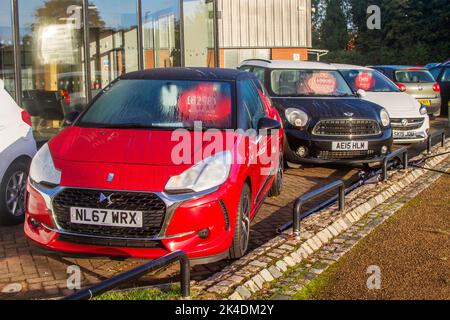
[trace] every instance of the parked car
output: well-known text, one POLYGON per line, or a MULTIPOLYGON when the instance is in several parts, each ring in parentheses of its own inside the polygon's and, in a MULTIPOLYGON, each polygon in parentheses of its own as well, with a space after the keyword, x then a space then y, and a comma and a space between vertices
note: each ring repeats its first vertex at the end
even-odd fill
POLYGON ((265 85, 276 107, 282 116, 287 139, 285 157, 290 163, 320 163, 366 164, 379 162, 383 156, 389 153, 392 147, 392 132, 389 115, 385 109, 378 105, 361 99, 355 95, 337 68, 329 64, 313 62, 305 62, 258 60, 247 60, 240 64, 239 69, 254 73, 265 85))
POLYGON ((441 97, 442 101, 441 108, 441 114, 448 115, 449 110, 450 96, 450 61, 445 63, 444 63, 430 69, 431 74, 433 75, 440 87, 441 91, 441 97))
POLYGON ((33 136, 30 117, 28 113, 20 108, 9 94, 4 88, 4 82, 0 78, 0 224, 17 224, 23 221, 25 216, 24 199, 29 166, 32 158, 36 152, 36 143, 33 136))
POLYGON ((411 96, 403 92, 390 80, 385 76, 376 70, 364 67, 358 66, 339 64, 334 64, 341 72, 354 91, 358 93, 363 99, 378 104, 386 109, 391 119, 391 125, 393 129, 394 143, 403 144, 423 142, 427 139, 430 128, 430 122, 426 106, 421 105, 418 101, 411 96))
POLYGON ((257 78, 248 73, 234 70, 199 68, 177 68, 173 69, 155 69, 127 74, 111 84, 90 103, 73 125, 66 128, 41 149, 32 162, 28 187, 25 233, 33 241, 44 248, 61 252, 155 259, 177 250, 183 250, 198 263, 207 263, 227 258, 240 258, 247 252, 250 234, 250 223, 266 197, 280 195, 283 178, 283 133, 279 116, 259 90, 257 78), (267 153, 273 161, 262 161, 261 155, 267 153))
POLYGON ((402 92, 405 92, 409 94, 419 101, 423 105, 427 106, 428 110, 428 114, 435 116, 439 116, 441 112, 441 100, 440 87, 427 68, 404 66, 373 66, 369 68, 375 69, 381 72, 396 84, 402 92))

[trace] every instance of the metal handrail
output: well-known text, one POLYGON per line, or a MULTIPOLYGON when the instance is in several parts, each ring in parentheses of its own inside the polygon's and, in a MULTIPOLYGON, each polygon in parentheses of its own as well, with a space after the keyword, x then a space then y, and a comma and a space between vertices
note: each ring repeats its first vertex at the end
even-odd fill
POLYGON ((441 136, 441 147, 445 147, 446 134, 445 130, 440 130, 433 133, 434 134, 429 134, 427 141, 427 153, 430 154, 432 153, 432 139, 438 136, 441 136))
POLYGON ((190 262, 188 257, 184 251, 177 251, 161 258, 150 262, 134 269, 104 281, 87 289, 82 290, 62 299, 63 300, 88 300, 112 290, 122 285, 138 279, 144 276, 150 272, 156 271, 174 262, 179 261, 181 269, 181 279, 180 281, 183 297, 190 297, 190 262))
POLYGON ((384 182, 388 181, 389 178, 388 173, 388 167, 389 161, 390 161, 395 158, 399 158, 401 157, 405 171, 408 167, 408 157, 409 159, 408 151, 405 147, 395 151, 384 157, 382 169, 382 174, 383 180, 384 182))
POLYGON ((305 219, 310 214, 306 215, 302 215, 302 208, 305 202, 315 199, 323 195, 336 189, 339 189, 339 211, 345 211, 345 185, 342 180, 338 180, 304 195, 298 198, 294 206, 293 215, 293 232, 294 236, 297 240, 301 240, 300 233, 300 224, 301 220, 305 219))

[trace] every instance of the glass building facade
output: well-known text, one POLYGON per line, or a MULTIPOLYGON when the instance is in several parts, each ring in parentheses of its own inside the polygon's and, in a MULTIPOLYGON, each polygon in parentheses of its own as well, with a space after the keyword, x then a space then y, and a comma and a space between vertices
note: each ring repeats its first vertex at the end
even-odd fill
POLYGON ((125 73, 139 70, 159 67, 192 66, 214 67, 219 65, 217 39, 216 0, 0 0, 0 78, 4 80, 6 89, 31 116, 36 140, 47 140, 59 131, 64 117, 74 111, 81 111, 92 98, 113 80, 125 73))

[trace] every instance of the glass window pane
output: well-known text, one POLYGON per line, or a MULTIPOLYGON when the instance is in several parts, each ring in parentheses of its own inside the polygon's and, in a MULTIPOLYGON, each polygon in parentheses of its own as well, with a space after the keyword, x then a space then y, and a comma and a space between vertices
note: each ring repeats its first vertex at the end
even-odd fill
POLYGON ((71 112, 83 109, 86 103, 83 44, 82 0, 28 0, 19 2, 20 41, 22 57, 22 87, 23 107, 31 114, 35 137, 39 140, 47 140, 59 131, 64 116, 71 112))
POLYGON ((144 55, 144 69, 159 67, 177 67, 181 66, 180 13, 179 0, 142 0, 143 41, 144 55))
POLYGON ((0 79, 3 79, 5 84, 5 89, 15 98, 15 88, 14 59, 13 36, 12 28, 11 9, 11 0, 0 0, 0 69, 0 79))
POLYGON ((190 67, 215 67, 214 35, 214 8, 212 0, 183 0, 184 28, 184 40, 185 66, 190 67))
POLYGON ((92 0, 89 7, 90 45, 91 80, 90 85, 94 97, 102 88, 104 88, 112 81, 123 74, 138 70, 137 2, 134 0, 92 0))

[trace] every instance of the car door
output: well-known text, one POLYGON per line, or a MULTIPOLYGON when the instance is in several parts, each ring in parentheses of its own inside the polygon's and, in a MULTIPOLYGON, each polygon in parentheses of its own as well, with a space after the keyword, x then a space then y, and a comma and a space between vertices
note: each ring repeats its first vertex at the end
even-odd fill
POLYGON ((248 154, 249 167, 255 204, 259 203, 270 180, 271 164, 261 160, 260 156, 267 152, 267 148, 271 145, 267 136, 259 134, 258 129, 259 120, 267 116, 264 106, 257 89, 252 80, 244 80, 238 82, 239 92, 239 100, 240 128, 247 128, 248 134, 249 156, 248 154))
POLYGON ((448 106, 450 98, 450 66, 446 66, 439 75, 437 80, 441 88, 442 108, 443 114, 447 115, 448 113, 448 106))

